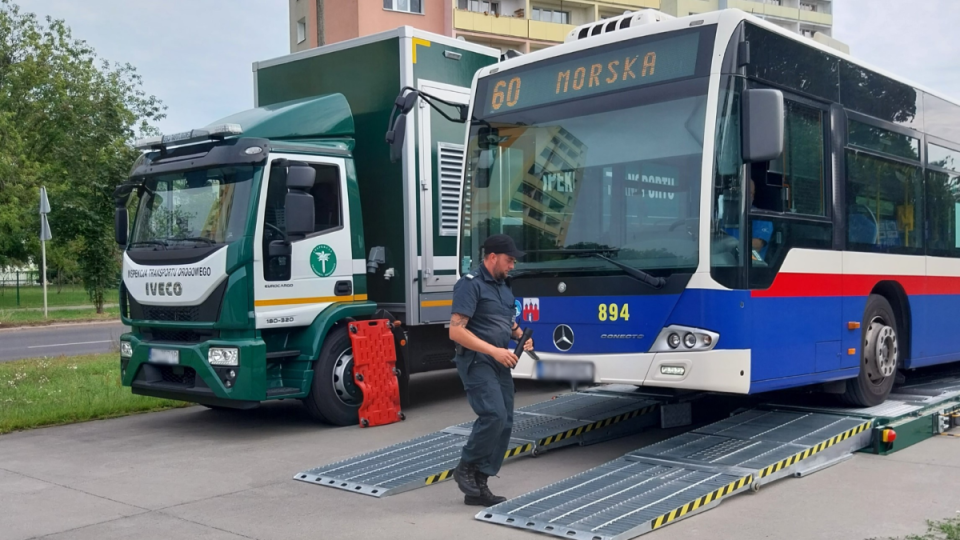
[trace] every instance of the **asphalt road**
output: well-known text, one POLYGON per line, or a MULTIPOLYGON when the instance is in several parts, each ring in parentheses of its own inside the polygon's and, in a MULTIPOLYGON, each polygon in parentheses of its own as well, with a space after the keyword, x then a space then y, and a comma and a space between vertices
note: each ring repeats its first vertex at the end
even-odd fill
POLYGON ((129 328, 118 322, 109 323, 80 323, 41 327, 29 327, 0 330, 0 363, 24 358, 101 353, 113 351, 121 335, 129 328))
MULTIPOLYGON (((395 540, 533 540, 552 538, 474 520, 478 507, 466 507, 453 481, 379 499, 296 481, 291 478, 298 472, 433 432, 473 418, 456 374, 450 371, 412 377, 413 402, 405 422, 367 429, 355 427, 333 428, 313 424, 296 401, 275 402, 252 411, 218 411, 197 407, 0 435, 0 539, 117 540, 257 539, 268 540, 389 538, 395 540)), ((807 477, 784 479, 763 487, 758 493, 738 495, 711 510, 641 537, 645 540, 746 539, 846 539, 887 538, 924 533, 926 520, 953 517, 960 508, 960 438, 938 437, 887 457, 863 454, 807 477)), ((636 448, 678 434, 678 429, 651 431, 593 446, 560 448, 536 458, 522 457, 507 463, 490 484, 497 493, 516 497, 619 457, 636 448)), ((519 407, 548 399, 564 388, 519 381, 516 403, 519 407)))

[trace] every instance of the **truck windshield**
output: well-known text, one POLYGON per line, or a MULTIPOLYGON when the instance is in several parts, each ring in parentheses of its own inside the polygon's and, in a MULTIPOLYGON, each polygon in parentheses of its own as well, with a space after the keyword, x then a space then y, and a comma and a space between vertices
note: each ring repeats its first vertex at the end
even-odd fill
POLYGON ((489 235, 507 233, 527 255, 517 263, 517 274, 543 271, 623 273, 609 258, 659 277, 695 269, 698 262, 698 223, 707 79, 699 78, 675 82, 474 119, 471 127, 465 181, 463 223, 461 229, 461 271, 478 265, 480 246, 489 235))
POLYGON ((144 182, 134 229, 130 244, 130 249, 183 249, 203 245, 229 243, 242 237, 245 231, 252 184, 258 179, 262 171, 262 166, 242 165, 238 166, 226 166, 160 175, 147 178, 144 182))

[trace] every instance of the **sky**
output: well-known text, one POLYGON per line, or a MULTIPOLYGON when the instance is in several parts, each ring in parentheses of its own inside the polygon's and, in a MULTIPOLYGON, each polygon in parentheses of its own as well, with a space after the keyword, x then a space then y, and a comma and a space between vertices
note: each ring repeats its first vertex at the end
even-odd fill
MULTIPOLYGON (((166 118, 157 123, 163 133, 171 133, 201 127, 223 117, 253 107, 252 62, 289 54, 288 0, 13 0, 26 11, 65 20, 76 38, 87 41, 102 59, 135 65, 142 76, 145 92, 156 96, 168 107, 166 118)), ((960 100, 960 40, 955 38, 956 21, 960 19, 960 0, 926 0, 910 2, 907 9, 903 0, 833 0, 834 37, 849 44, 853 55, 873 65, 960 100)))

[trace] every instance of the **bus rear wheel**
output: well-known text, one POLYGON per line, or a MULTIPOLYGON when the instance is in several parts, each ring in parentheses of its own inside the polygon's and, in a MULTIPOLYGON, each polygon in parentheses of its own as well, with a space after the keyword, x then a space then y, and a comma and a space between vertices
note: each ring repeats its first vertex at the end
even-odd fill
POLYGON ((900 359, 896 316, 888 301, 881 295, 871 295, 868 299, 861 328, 861 359, 859 375, 854 379, 848 380, 846 390, 842 397, 847 404, 863 407, 871 407, 883 403, 892 391, 900 359))
POLYGON ((341 327, 330 332, 327 336, 318 359, 314 363, 314 374, 310 392, 303 402, 312 418, 325 423, 341 426, 354 425, 358 423, 358 412, 363 400, 362 392, 354 379, 352 345, 346 327, 341 327))

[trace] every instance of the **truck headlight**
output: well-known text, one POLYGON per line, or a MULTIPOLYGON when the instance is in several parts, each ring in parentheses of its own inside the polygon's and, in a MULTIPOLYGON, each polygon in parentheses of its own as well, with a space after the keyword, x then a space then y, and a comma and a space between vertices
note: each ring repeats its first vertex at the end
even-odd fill
POLYGON ((208 360, 211 365, 232 366, 238 366, 239 350, 236 348, 210 348, 208 352, 208 360))
POLYGON ((120 341, 120 352, 121 358, 128 358, 132 357, 133 350, 131 342, 127 341, 120 341))

